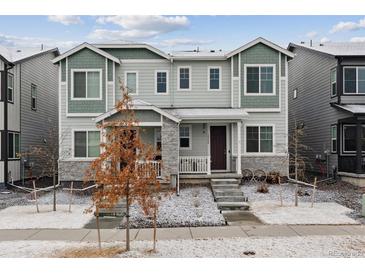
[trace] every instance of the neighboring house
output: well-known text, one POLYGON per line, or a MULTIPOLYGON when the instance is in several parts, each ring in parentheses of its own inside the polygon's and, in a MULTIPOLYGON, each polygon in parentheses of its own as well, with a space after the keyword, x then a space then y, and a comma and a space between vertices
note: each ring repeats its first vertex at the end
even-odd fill
POLYGON ((333 174, 336 170, 343 180, 364 185, 365 179, 365 163, 364 159, 365 145, 365 43, 349 43, 299 44, 290 44, 288 49, 295 54, 295 58, 289 62, 289 102, 290 132, 292 132, 296 121, 304 125, 305 136, 303 143, 309 148, 306 153, 310 165, 309 170, 326 173, 328 165, 329 174, 333 174))
POLYGON ((57 67, 50 61, 59 55, 58 49, 44 50, 20 50, 14 51, 0 46, 0 70, 1 78, 0 123, 1 139, 0 176, 0 184, 11 180, 18 181, 25 177, 37 174, 37 171, 30 171, 33 160, 28 157, 20 159, 20 154, 28 151, 33 146, 42 145, 47 137, 49 128, 54 127, 57 132, 58 124, 58 96, 57 67))
POLYGON ((84 43, 66 52, 53 60, 59 67, 59 103, 59 131, 64 137, 60 150, 59 172, 61 181, 83 180, 84 170, 99 153, 100 134, 96 124, 111 119, 117 119, 120 115, 114 108, 115 102, 121 98, 120 84, 126 85, 134 101, 134 108, 141 127, 145 129, 140 136, 145 142, 161 148, 161 156, 163 163, 162 175, 173 176, 179 180, 225 177, 237 178, 241 177, 241 170, 246 168, 263 169, 267 171, 278 170, 284 176, 288 175, 287 148, 287 92, 288 76, 287 61, 293 57, 292 53, 262 38, 259 38, 231 52, 214 51, 204 52, 200 51, 180 52, 167 54, 147 44, 99 44, 93 45, 84 43))

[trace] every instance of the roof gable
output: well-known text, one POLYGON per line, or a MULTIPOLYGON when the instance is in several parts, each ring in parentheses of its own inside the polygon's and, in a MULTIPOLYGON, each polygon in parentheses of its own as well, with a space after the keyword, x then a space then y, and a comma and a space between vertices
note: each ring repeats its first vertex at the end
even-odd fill
POLYGON ((229 58, 235 55, 240 52, 244 51, 260 43, 261 43, 282 53, 292 58, 294 57, 294 54, 288 50, 281 47, 261 37, 258 38, 232 51, 227 54, 226 55, 227 58, 229 58))
POLYGON ((52 60, 53 63, 56 63, 69 56, 74 54, 79 51, 86 48, 97 53, 114 62, 120 64, 120 60, 119 59, 104 51, 94 46, 87 43, 84 43, 68 51, 63 54, 52 60))

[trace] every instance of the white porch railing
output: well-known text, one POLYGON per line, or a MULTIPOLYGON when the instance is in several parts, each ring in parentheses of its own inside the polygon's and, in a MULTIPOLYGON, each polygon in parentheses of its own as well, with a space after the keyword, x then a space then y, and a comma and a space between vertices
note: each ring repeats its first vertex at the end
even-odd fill
POLYGON ((210 174, 210 156, 181 156, 179 160, 179 172, 182 174, 210 174))
POLYGON ((161 165, 160 161, 146 161, 148 162, 143 161, 139 161, 138 163, 139 167, 143 168, 147 165, 152 165, 152 166, 156 171, 157 177, 161 177, 161 165))

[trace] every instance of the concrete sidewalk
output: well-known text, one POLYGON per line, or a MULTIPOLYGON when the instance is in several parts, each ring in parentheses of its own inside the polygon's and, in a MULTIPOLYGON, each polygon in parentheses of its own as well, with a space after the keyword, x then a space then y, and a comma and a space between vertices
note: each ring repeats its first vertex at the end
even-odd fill
MULTIPOLYGON (((365 235, 365 225, 260 225, 256 226, 233 226, 211 227, 189 227, 167 228, 157 228, 157 239, 162 240, 189 239, 224 238, 237 237, 288 237, 318 235, 365 235)), ((7 230, 0 230, 0 241, 35 240, 58 241, 69 241, 90 242, 97 241, 97 229, 92 229, 11 229, 7 230)), ((101 232, 101 238, 103 242, 121 241, 125 241, 125 230, 113 229, 103 229, 101 232)), ((131 229, 131 239, 136 240, 152 240, 153 229, 131 229)))

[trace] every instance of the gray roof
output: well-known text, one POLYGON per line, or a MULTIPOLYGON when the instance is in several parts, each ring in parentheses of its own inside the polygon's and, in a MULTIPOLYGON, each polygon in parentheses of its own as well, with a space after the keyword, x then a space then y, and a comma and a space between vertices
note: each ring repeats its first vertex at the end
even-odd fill
POLYGON ((187 58, 191 59, 198 58, 196 59, 203 58, 225 58, 225 56, 227 52, 219 50, 220 51, 179 51, 171 52, 170 55, 171 56, 174 58, 187 58))
POLYGON ((51 51, 55 51, 59 52, 57 48, 47 49, 39 50, 41 49, 29 48, 16 49, 14 48, 7 48, 3 46, 0 45, 0 55, 4 57, 7 61, 15 63, 15 62, 19 62, 26 59, 33 57, 39 54, 45 53, 51 51))
POLYGON ((346 111, 350 112, 354 114, 365 114, 365 105, 353 104, 347 104, 341 105, 335 104, 335 106, 346 111))
POLYGON ((311 47, 309 43, 301 44, 296 44, 292 43, 288 46, 301 47, 306 48, 318 51, 324 53, 336 56, 360 56, 364 55, 365 57, 365 42, 329 42, 327 43, 313 43, 311 47))
POLYGON ((222 108, 178 108, 174 109, 165 109, 166 111, 179 118, 183 120, 241 120, 247 117, 248 113, 244 109, 222 108))

